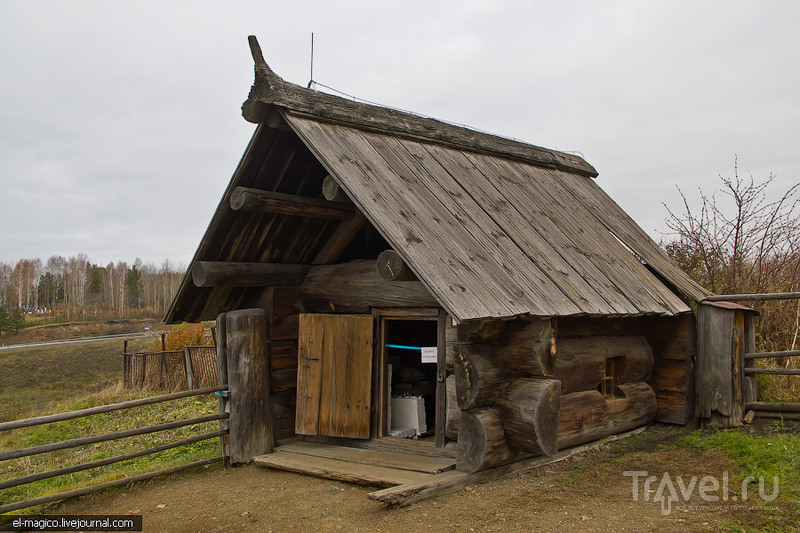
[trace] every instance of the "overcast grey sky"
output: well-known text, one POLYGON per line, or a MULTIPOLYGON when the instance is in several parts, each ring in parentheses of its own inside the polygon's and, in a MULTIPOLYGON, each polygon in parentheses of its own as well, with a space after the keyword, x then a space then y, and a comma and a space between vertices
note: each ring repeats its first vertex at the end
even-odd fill
POLYGON ((775 189, 784 190, 800 180, 800 1, 549 2, 531 1, 277 2, 133 1, 4 1, 0 1, 0 190, 0 261, 85 253, 95 263, 135 259, 188 264, 254 128, 239 113, 254 76, 246 35, 257 34, 269 66, 286 79, 305 86, 309 78, 310 33, 315 32, 315 80, 365 99, 562 150, 579 152, 599 170, 598 183, 652 236, 665 229, 663 203, 678 205, 677 185, 695 199, 698 186, 710 191, 719 186, 719 174, 731 176, 736 153, 740 169, 760 178, 776 173, 775 189))

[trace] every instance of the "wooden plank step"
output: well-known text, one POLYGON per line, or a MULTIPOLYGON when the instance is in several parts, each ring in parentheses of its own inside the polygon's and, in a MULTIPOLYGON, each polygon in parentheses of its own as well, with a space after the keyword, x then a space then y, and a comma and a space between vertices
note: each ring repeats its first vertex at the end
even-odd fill
POLYGON ((365 465, 332 459, 287 453, 273 453, 255 457, 254 461, 257 465, 283 470, 364 485, 383 487, 412 483, 418 483, 433 476, 423 473, 371 465, 365 465))
POLYGON ((304 436, 303 440, 307 442, 313 442, 336 445, 345 447, 421 455, 432 457, 439 457, 456 458, 457 448, 454 443, 450 443, 444 448, 436 448, 433 441, 397 438, 388 436, 370 440, 315 436, 304 436))
POLYGON ((432 474, 454 469, 455 465, 455 460, 448 458, 439 458, 386 451, 371 450, 307 442, 295 442, 276 448, 274 452, 289 453, 334 459, 354 463, 386 467, 432 474))
POLYGON ((467 473, 453 470, 430 476, 420 481, 379 490, 368 494, 367 498, 394 506, 402 506, 454 492, 468 486, 485 482, 512 474, 523 472, 546 465, 558 462, 580 453, 601 448, 606 443, 638 434, 646 430, 647 426, 617 435, 612 435, 590 443, 574 447, 561 451, 550 457, 534 457, 493 468, 473 473, 467 473))

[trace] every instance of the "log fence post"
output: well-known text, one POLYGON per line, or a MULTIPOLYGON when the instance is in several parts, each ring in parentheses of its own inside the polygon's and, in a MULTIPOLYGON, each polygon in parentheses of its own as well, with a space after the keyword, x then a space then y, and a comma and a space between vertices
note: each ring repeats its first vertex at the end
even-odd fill
POLYGON ((269 362, 267 344, 267 322, 265 310, 258 308, 227 312, 225 341, 227 352, 229 427, 229 452, 231 464, 251 462, 254 457, 272 452, 274 441, 271 412, 269 362))
POLYGON ((184 362, 187 390, 194 390, 193 375, 193 368, 190 350, 187 346, 184 349, 184 362))

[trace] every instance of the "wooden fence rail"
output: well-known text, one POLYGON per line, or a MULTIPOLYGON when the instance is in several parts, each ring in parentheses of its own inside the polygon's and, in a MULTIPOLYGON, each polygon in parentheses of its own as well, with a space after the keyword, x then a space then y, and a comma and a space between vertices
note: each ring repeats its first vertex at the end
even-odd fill
MULTIPOLYGON (((0 453, 0 461, 15 459, 101 442, 120 439, 132 436, 153 433, 170 429, 217 420, 225 420, 230 417, 226 411, 214 414, 127 430, 8 451, 0 453)), ((75 411, 0 423, 0 431, 4 431, 35 426, 132 408, 144 405, 161 403, 186 397, 202 395, 227 390, 227 385, 218 386, 99 406, 75 411)), ((107 465, 214 438, 223 438, 228 432, 227 426, 223 424, 220 430, 187 438, 125 454, 12 479, 0 482, 0 490, 107 465)), ((224 458, 220 456, 139 475, 82 488, 8 504, 0 505, 0 514, 32 506, 86 494, 111 487, 121 485, 216 462, 223 462, 224 458)))
MULTIPOLYGON (((756 352, 754 341, 751 345, 751 351, 746 352, 743 357, 745 365, 743 370, 745 376, 768 375, 800 376, 800 369, 792 368, 763 368, 746 365, 760 359, 800 357, 800 350, 793 350, 766 352, 756 352)), ((745 410, 757 411, 757 416, 764 418, 777 418, 798 419, 800 415, 800 402, 775 402, 745 401, 745 410)), ((786 293, 746 294, 732 295, 722 295, 707 297, 708 301, 754 301, 800 299, 800 292, 788 292, 786 293)))
POLYGON ((172 400, 212 393, 225 390, 226 386, 216 386, 190 391, 186 391, 110 404, 68 412, 42 416, 0 423, 0 431, 4 431, 26 427, 36 426, 54 422, 64 421, 83 417, 157 403, 161 403, 172 400))
POLYGON ((745 360, 750 360, 766 358, 776 358, 785 357, 800 356, 800 350, 793 350, 791 351, 762 352, 748 353, 745 354, 745 360))

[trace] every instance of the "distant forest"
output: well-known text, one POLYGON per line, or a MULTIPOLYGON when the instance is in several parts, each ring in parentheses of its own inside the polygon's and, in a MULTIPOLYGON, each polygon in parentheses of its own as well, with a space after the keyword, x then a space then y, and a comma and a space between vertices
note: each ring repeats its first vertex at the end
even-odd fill
POLYGON ((164 315, 179 285, 185 269, 172 264, 167 260, 159 266, 137 259, 132 265, 122 261, 102 266, 92 263, 86 254, 78 254, 70 257, 52 256, 44 263, 39 259, 21 259, 14 266, 0 261, 0 326, 6 325, 6 330, 13 330, 23 316, 32 314, 45 315, 66 320, 97 319, 107 320, 138 317, 160 317, 164 315))

